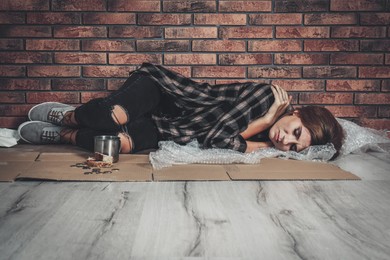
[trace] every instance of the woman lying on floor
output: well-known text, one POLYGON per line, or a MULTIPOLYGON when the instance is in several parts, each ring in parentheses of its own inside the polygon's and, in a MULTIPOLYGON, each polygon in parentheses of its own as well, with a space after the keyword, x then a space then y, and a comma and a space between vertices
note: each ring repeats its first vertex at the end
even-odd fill
POLYGON ((118 135, 121 140, 121 153, 132 153, 147 149, 156 148, 160 140, 169 140, 184 144, 196 139, 205 148, 218 148, 231 149, 242 152, 251 152, 257 149, 271 146, 284 151, 292 150, 298 152, 312 145, 332 143, 337 151, 335 158, 341 147, 344 136, 342 128, 332 114, 326 108, 310 106, 292 110, 290 103, 291 99, 285 90, 277 86, 250 82, 244 83, 213 85, 198 83, 158 65, 145 63, 137 70, 133 71, 122 87, 105 98, 97 98, 76 108, 71 106, 55 102, 47 102, 33 106, 28 115, 30 120, 19 126, 19 134, 24 141, 35 144, 64 143, 71 143, 92 151, 96 135, 118 135))

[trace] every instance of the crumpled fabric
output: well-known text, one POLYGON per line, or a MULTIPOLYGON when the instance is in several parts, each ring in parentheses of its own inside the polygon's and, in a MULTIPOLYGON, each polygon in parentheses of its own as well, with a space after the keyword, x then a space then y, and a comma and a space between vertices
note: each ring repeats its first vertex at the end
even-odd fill
MULTIPOLYGON (((156 152, 151 152, 149 156, 150 161, 154 169, 160 169, 174 165, 181 164, 231 164, 235 163, 252 164, 259 164, 262 158, 278 157, 280 158, 302 160, 317 161, 321 161, 325 162, 330 160, 336 152, 332 144, 320 145, 311 146, 300 152, 288 151, 281 151, 274 148, 268 148, 260 149, 251 153, 243 153, 232 150, 215 148, 211 149, 202 149, 199 143, 195 139, 186 145, 180 145, 172 141, 163 141, 159 142, 159 148, 156 152)), ((386 137, 386 132, 365 128, 347 120, 338 119, 345 132, 346 137, 340 152, 340 156, 344 156, 353 152, 363 152, 370 150, 385 152, 378 144, 381 143, 390 143, 390 139, 386 137)))
POLYGON ((0 128, 0 147, 11 147, 16 145, 20 139, 20 137, 17 130, 15 130, 4 128, 0 128))

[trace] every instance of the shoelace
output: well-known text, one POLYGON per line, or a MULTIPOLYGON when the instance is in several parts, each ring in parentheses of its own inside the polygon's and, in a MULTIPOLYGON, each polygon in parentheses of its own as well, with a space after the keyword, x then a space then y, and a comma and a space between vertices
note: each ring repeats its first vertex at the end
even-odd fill
POLYGON ((71 110, 65 110, 65 111, 60 108, 54 108, 50 110, 47 117, 49 122, 51 122, 57 124, 62 125, 65 123, 70 122, 70 113, 66 113, 70 111, 71 110))
POLYGON ((57 143, 59 141, 60 133, 58 131, 48 130, 43 130, 41 136, 41 141, 45 143, 57 143))

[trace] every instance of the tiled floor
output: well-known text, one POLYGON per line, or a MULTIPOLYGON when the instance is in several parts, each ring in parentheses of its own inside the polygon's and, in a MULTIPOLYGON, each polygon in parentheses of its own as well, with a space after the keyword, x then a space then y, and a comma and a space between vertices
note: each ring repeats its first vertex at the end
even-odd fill
MULTIPOLYGON (((101 182, 45 182, 35 181, 0 183, 0 259, 388 259, 390 252, 390 153, 370 153, 350 155, 337 161, 340 167, 359 176, 362 181, 259 181, 237 182, 230 181, 192 182, 121 182, 117 183, 101 182)), ((28 151, 28 147, 19 147, 19 151, 28 151)))

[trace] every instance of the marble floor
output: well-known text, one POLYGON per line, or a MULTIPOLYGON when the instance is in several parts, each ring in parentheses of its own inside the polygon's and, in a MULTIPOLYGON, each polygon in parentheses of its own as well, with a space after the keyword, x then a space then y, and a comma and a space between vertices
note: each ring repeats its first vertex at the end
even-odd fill
POLYGON ((11 183, 0 183, 0 259, 193 259, 390 259, 390 160, 389 153, 368 152, 370 153, 349 155, 335 162, 341 167, 359 176, 361 181, 252 181, 238 182, 228 181, 190 182, 142 182, 136 183, 19 181, 11 183))

